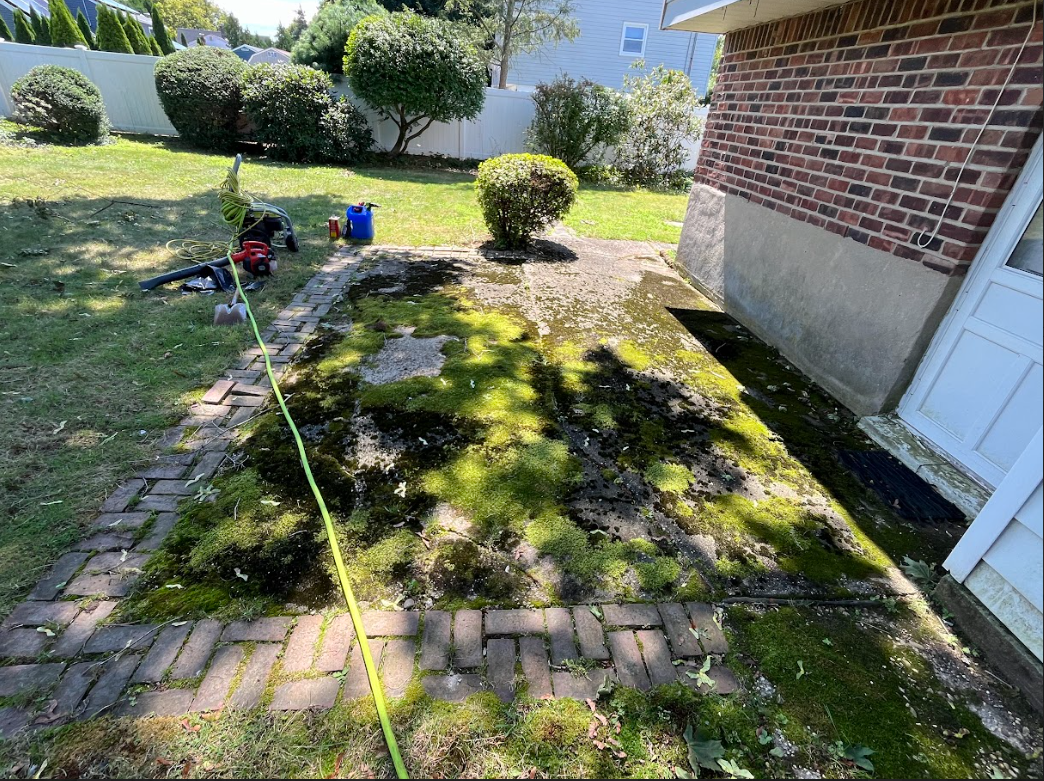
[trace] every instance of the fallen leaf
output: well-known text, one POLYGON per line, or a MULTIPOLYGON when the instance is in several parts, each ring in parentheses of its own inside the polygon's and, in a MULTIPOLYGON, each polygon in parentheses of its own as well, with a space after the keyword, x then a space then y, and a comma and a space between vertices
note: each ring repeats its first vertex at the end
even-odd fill
POLYGON ((163 587, 170 589, 183 589, 184 587, 183 585, 179 584, 168 584, 163 587))
POLYGON ((275 500, 267 499, 263 499, 259 502, 263 505, 271 506, 276 507, 280 506, 281 502, 275 500))
POLYGON ((53 500, 55 501, 45 502, 41 502, 39 506, 50 506, 59 504, 63 504, 63 500, 53 500))
POLYGON ((194 725, 186 718, 181 721, 181 725, 185 731, 192 733, 197 733, 201 730, 201 725, 194 725))
POLYGON ((56 434, 62 431, 65 427, 67 423, 67 420, 62 420, 58 425, 52 432, 52 434, 56 434))
POLYGON ((204 473, 200 473, 185 483, 185 486, 188 487, 199 481, 204 478, 204 473))
POLYGON ((249 576, 241 572, 240 568, 236 567, 234 571, 236 577, 241 579, 245 582, 248 582, 249 576))

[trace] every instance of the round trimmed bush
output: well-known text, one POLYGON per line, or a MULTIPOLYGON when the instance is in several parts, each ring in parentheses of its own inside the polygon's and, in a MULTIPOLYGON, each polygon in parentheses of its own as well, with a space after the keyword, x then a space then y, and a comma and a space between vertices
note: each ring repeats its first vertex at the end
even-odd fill
POLYGON ((331 105, 330 92, 332 86, 329 75, 304 65, 281 65, 263 63, 249 67, 243 77, 243 107, 254 128, 254 137, 268 148, 269 154, 274 158, 297 162, 319 159, 325 143, 320 130, 320 122, 331 105))
POLYGON ((158 60, 154 72, 156 87, 164 110, 171 122, 186 141, 206 149, 226 149, 235 144, 241 107, 241 84, 247 65, 234 52, 209 46, 197 46, 182 50, 158 60))
POLYGON ((330 93, 332 86, 330 78, 326 73, 307 66, 263 63, 248 68, 243 81, 243 107, 254 128, 256 139, 265 144, 274 158, 297 162, 329 160, 352 163, 372 146, 372 134, 366 120, 358 110, 345 100, 333 103, 330 93))
POLYGON ((37 127, 54 134, 59 140, 74 143, 92 143, 106 137, 110 126, 102 97, 98 89, 86 76, 70 68, 53 65, 41 65, 33 68, 12 84, 11 93, 15 108, 15 120, 21 124, 37 127))
POLYGON ((497 246, 512 249, 524 248, 534 233, 548 226, 568 212, 575 201, 578 187, 577 176, 560 160, 545 155, 507 154, 480 163, 476 183, 479 201, 487 227, 493 236, 497 246))

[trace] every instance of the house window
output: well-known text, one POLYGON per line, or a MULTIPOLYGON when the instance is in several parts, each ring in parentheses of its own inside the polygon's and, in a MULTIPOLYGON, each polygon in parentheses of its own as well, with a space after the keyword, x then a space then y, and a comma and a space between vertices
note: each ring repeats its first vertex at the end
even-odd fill
POLYGON ((648 30, 648 24, 631 23, 627 22, 623 26, 621 39, 620 56, 640 57, 644 57, 648 30))

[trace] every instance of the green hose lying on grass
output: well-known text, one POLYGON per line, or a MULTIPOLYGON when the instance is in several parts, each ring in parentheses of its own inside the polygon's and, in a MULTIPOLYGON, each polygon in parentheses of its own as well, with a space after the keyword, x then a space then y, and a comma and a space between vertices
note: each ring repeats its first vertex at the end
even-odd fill
MULTIPOLYGON (((333 522, 320 490, 312 473, 302 438, 287 407, 273 370, 269 355, 238 273, 237 264, 230 260, 235 247, 235 239, 228 242, 227 251, 239 301, 243 303, 257 344, 264 359, 267 374, 277 403, 293 435, 306 479, 317 502, 323 521, 340 583, 360 646, 362 657, 384 737, 398 777, 405 780, 409 777, 398 748, 396 739, 392 729, 382 686, 370 651, 359 608, 352 590, 336 536, 333 522)), ((219 191, 223 219, 231 225, 241 227, 252 200, 240 192, 236 169, 230 169, 219 191)))

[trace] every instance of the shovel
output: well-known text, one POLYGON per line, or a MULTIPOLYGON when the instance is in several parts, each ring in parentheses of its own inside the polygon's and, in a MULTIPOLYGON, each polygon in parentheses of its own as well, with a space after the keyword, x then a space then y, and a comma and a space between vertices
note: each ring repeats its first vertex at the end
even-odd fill
POLYGON ((214 320, 214 325, 238 325, 247 322, 246 306, 241 303, 237 303, 238 299, 238 289, 234 294, 229 304, 220 304, 215 307, 214 320))

